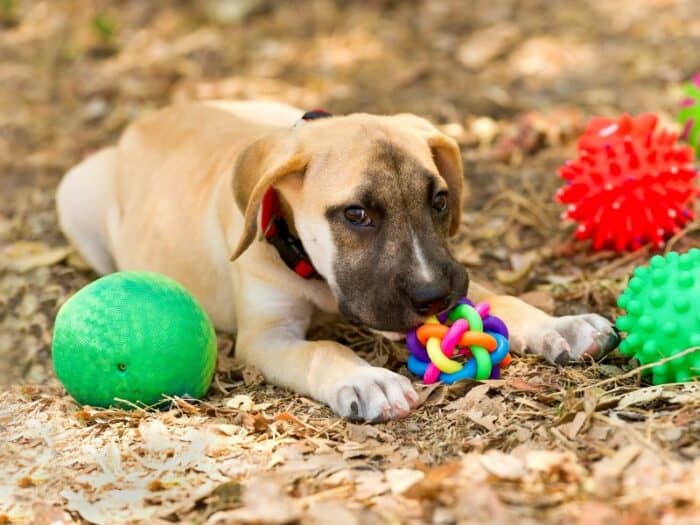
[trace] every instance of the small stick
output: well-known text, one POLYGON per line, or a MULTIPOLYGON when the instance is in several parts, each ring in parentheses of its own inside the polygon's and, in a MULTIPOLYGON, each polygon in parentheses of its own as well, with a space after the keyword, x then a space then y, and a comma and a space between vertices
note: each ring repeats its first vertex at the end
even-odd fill
POLYGON ((596 277, 600 277, 628 263, 649 254, 648 245, 641 249, 625 255, 616 259, 595 271, 594 276, 596 277))
POLYGON ((673 246, 681 239, 689 234, 694 231, 700 230, 700 222, 695 221, 684 228, 669 239, 666 246, 665 253, 667 253, 672 250, 673 246))
POLYGON ((674 355, 662 359, 636 368, 626 373, 603 380, 589 386, 577 389, 573 392, 578 393, 610 383, 633 376, 645 370, 679 358, 689 354, 695 351, 700 350, 700 346, 695 346, 686 349, 674 355))

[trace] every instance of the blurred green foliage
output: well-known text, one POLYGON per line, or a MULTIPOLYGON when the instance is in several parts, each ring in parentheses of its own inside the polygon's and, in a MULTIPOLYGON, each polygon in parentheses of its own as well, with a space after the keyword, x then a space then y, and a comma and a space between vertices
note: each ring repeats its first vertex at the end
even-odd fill
MULTIPOLYGON (((115 18, 108 12, 103 11, 98 13, 92 18, 91 23, 92 27, 102 46, 110 47, 114 45, 114 41, 117 31, 117 23, 115 18)), ((8 1, 6 0, 0 0, 1 1, 8 1)))
POLYGON ((17 9, 17 4, 15 0, 0 0, 0 25, 7 26, 12 26, 18 24, 17 9))

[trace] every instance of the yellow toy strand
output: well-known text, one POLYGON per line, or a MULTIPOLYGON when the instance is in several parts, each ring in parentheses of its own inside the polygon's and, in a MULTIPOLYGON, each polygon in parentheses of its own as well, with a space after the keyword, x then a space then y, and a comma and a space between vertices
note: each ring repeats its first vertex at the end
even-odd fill
POLYGON ((431 361, 441 372, 450 373, 454 373, 462 369, 462 364, 445 356, 441 348, 439 339, 435 338, 429 338, 426 349, 431 361))

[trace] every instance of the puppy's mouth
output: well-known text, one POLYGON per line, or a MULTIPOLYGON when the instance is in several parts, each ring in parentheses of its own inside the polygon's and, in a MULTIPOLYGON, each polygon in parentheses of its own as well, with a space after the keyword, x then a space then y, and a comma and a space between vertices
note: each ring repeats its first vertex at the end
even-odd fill
POLYGON ((435 294, 429 288, 426 294, 425 289, 421 290, 422 294, 401 292, 381 297, 377 291, 373 301, 367 301, 368 293, 360 295, 354 290, 344 298, 341 293, 338 303, 340 312, 346 320, 366 327, 376 332, 384 333, 390 339, 395 339, 403 337, 405 333, 422 324, 431 317, 452 309, 467 292, 469 280, 466 272, 462 269, 463 273, 456 272, 443 292, 435 294))
POLYGON ((341 307, 341 312, 345 318, 352 323, 359 324, 367 328, 373 332, 377 333, 390 340, 397 341, 404 339, 407 332, 421 325, 434 316, 451 309, 457 304, 459 299, 456 295, 447 302, 445 307, 438 312, 434 312, 427 314, 419 314, 409 307, 401 308, 400 309, 387 307, 378 309, 377 315, 372 319, 367 319, 353 313, 341 307), (381 319, 381 315, 391 311, 400 313, 387 319, 381 319))
POLYGON ((386 331, 370 328, 371 331, 380 335, 386 339, 393 341, 402 341, 406 336, 405 332, 386 331))
POLYGON ((420 312, 412 312, 415 316, 415 321, 405 330, 407 331, 423 324, 429 319, 449 311, 459 304, 459 300, 464 296, 456 293, 451 293, 447 299, 438 306, 428 311, 420 312))
POLYGON ((408 330, 422 323, 422 318, 413 312, 389 307, 380 310, 375 314, 369 313, 370 314, 359 315, 355 313, 350 309, 341 305, 340 310, 343 317, 349 322, 363 326, 374 332, 381 333, 390 339, 399 339, 403 337, 408 330), (385 316, 389 312, 396 312, 395 315, 385 316))

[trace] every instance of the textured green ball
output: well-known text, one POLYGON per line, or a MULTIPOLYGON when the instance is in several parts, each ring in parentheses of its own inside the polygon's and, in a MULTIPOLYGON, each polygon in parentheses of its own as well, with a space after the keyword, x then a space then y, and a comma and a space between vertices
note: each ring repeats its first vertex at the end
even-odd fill
POLYGON ((681 138, 687 141, 695 150, 696 154, 700 156, 700 74, 695 76, 692 82, 686 84, 682 87, 686 98, 682 102, 678 115, 678 121, 683 127, 681 138))
MULTIPOLYGON (((693 249, 682 255, 672 251, 664 257, 657 255, 651 258, 649 266, 636 267, 625 291, 618 299, 618 304, 627 313, 616 320, 616 327, 627 334, 619 349, 622 354, 633 357, 643 365, 675 355, 689 348, 700 345, 700 250, 693 249)), ((679 358, 651 368, 653 384, 687 381, 700 376, 700 349, 679 358)))
POLYGON ((55 323, 52 350, 55 373, 71 396, 81 403, 102 407, 128 407, 130 403, 121 403, 119 399, 140 405, 152 405, 161 401, 163 395, 201 397, 207 392, 214 372, 217 350, 214 328, 206 313, 188 291, 172 279, 156 273, 136 272, 119 272, 100 278, 79 291, 60 308, 55 323))

